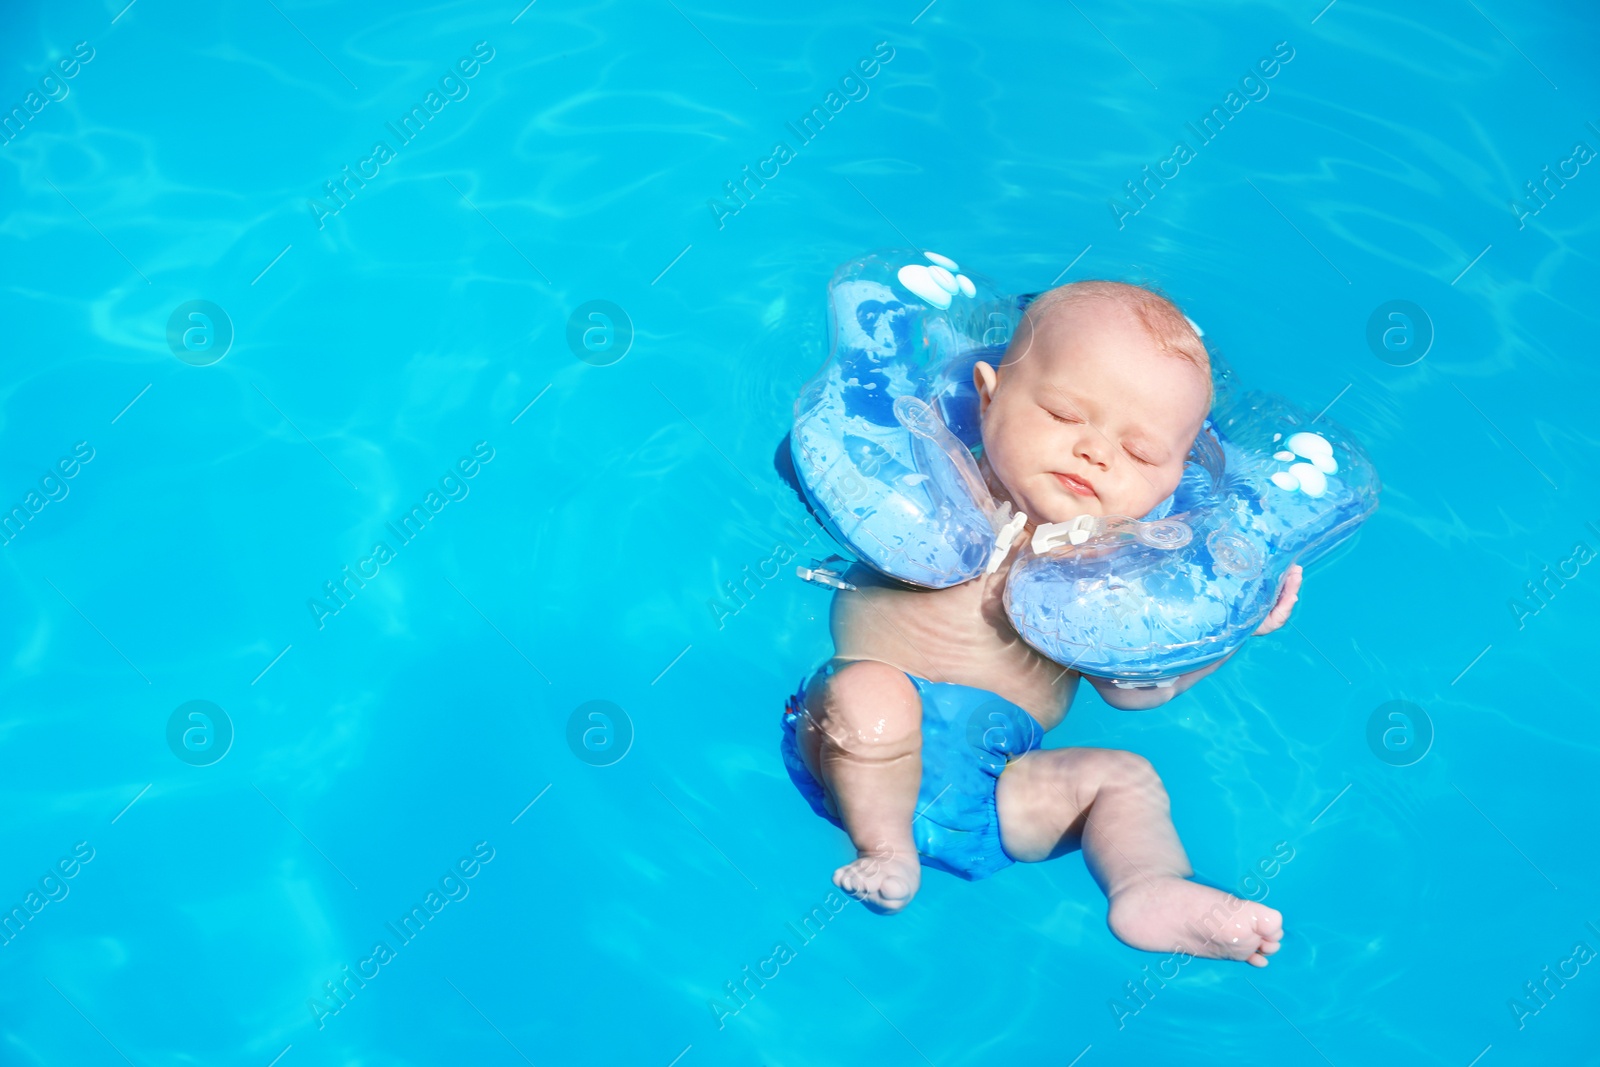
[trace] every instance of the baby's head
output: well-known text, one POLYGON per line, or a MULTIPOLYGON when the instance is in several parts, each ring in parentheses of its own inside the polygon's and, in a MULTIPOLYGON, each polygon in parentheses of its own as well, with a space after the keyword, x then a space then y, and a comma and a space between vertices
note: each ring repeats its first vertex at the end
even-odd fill
POLYGON ((1185 316, 1167 298, 1139 286, 1089 280, 1052 289, 1032 302, 998 369, 979 361, 973 375, 979 396, 985 461, 1015 506, 1034 523, 1066 521, 1081 515, 1142 517, 1173 492, 1180 481, 1186 455, 1209 410, 1212 397, 1209 362, 1204 345, 1185 316))

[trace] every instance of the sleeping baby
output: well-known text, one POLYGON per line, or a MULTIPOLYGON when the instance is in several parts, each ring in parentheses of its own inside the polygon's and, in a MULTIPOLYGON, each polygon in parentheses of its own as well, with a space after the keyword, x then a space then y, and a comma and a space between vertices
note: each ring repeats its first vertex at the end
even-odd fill
MULTIPOLYGON (((1018 861, 1039 862, 1079 849, 1108 899, 1108 924, 1117 938, 1136 948, 1266 964, 1283 937, 1279 912, 1196 882, 1170 818, 1167 793, 1147 760, 1130 752, 1089 748, 1040 749, 1043 734, 1061 723, 1083 678, 1113 707, 1143 710, 1164 703, 1219 667, 1222 660, 1181 676, 1165 688, 1127 689, 1058 665, 1028 646, 1011 627, 1003 601, 1006 566, 953 588, 933 590, 908 586, 856 563, 833 602, 830 623, 836 653, 790 700, 784 716, 784 757, 792 778, 818 813, 846 829, 858 858, 835 871, 833 882, 880 913, 898 912, 915 897, 923 864, 976 880, 1018 861)), ((1119 283, 1092 281, 1061 286, 1036 298, 998 367, 980 361, 973 370, 982 430, 980 469, 995 500, 1028 517, 1011 551, 1028 542, 1036 525, 1089 516, 1144 516, 1174 492, 1212 399, 1209 359, 1197 333, 1179 309, 1155 291, 1119 283)), ((1283 626, 1297 597, 1301 571, 1295 566, 1259 634, 1283 626)))

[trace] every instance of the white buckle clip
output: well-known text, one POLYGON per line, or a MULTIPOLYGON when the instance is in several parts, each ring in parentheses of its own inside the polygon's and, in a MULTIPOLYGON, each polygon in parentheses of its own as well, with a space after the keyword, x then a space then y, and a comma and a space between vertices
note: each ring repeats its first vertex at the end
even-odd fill
POLYGON ((1148 681, 1113 679, 1113 685, 1118 688, 1126 690, 1143 689, 1164 689, 1171 688, 1177 679, 1175 677, 1158 679, 1148 681))
POLYGON ((1026 523, 1026 514, 1018 512, 1007 521, 1004 517, 1010 508, 1010 503, 1003 503, 991 518, 991 523, 996 524, 996 544, 985 569, 985 575, 994 573, 1009 553, 1010 549, 1026 523))
POLYGON ((808 568, 801 566, 796 566, 796 575, 805 581, 843 591, 857 591, 858 587, 844 580, 840 573, 819 566, 808 568))
POLYGON ((1096 519, 1089 515, 1082 515, 1063 523, 1052 523, 1042 524, 1036 528, 1031 544, 1032 551, 1039 556, 1066 545, 1078 546, 1086 542, 1096 531, 1096 519))

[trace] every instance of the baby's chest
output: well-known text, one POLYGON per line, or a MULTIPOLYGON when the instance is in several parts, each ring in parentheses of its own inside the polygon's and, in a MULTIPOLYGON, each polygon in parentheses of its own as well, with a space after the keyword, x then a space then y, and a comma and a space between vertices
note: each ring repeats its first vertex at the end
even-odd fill
POLYGON ((923 659, 949 669, 968 663, 1016 662, 1035 658, 1039 655, 1022 642, 1007 618, 1003 601, 1003 585, 996 575, 944 590, 922 590, 866 581, 854 592, 841 592, 836 599, 834 613, 835 642, 841 654, 871 656, 888 645, 921 653, 923 659))
POLYGON ((948 682, 986 690, 1024 707, 1049 730, 1061 721, 1076 685, 1076 675, 1043 656, 1020 638, 1005 615, 1001 588, 986 588, 975 581, 968 586, 936 591, 875 589, 849 606, 843 626, 835 625, 836 654, 846 658, 880 660, 930 681, 948 682))

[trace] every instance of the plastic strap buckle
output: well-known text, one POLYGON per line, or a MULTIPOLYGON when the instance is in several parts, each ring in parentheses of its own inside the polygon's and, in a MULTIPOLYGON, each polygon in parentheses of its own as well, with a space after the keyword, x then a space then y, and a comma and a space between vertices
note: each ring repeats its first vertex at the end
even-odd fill
POLYGON ((809 568, 802 566, 796 566, 796 575, 805 581, 843 591, 857 591, 858 587, 844 580, 841 573, 822 567, 820 561, 813 560, 813 567, 809 568))
POLYGON ((1025 525, 1027 516, 1019 511, 1007 521, 1005 517, 1011 505, 1004 502, 991 517, 991 523, 996 528, 996 543, 985 569, 985 574, 994 574, 1009 553, 1013 544, 1025 525))
POLYGON ((1096 532, 1096 520, 1094 516, 1083 515, 1062 523, 1045 523, 1036 528, 1031 544, 1034 554, 1041 555, 1053 549, 1069 544, 1076 546, 1083 544, 1096 532))
POLYGON ((1127 690, 1146 689, 1162 689, 1171 688, 1177 679, 1173 677, 1145 681, 1139 680, 1133 680, 1113 679, 1113 685, 1118 688, 1127 690))

